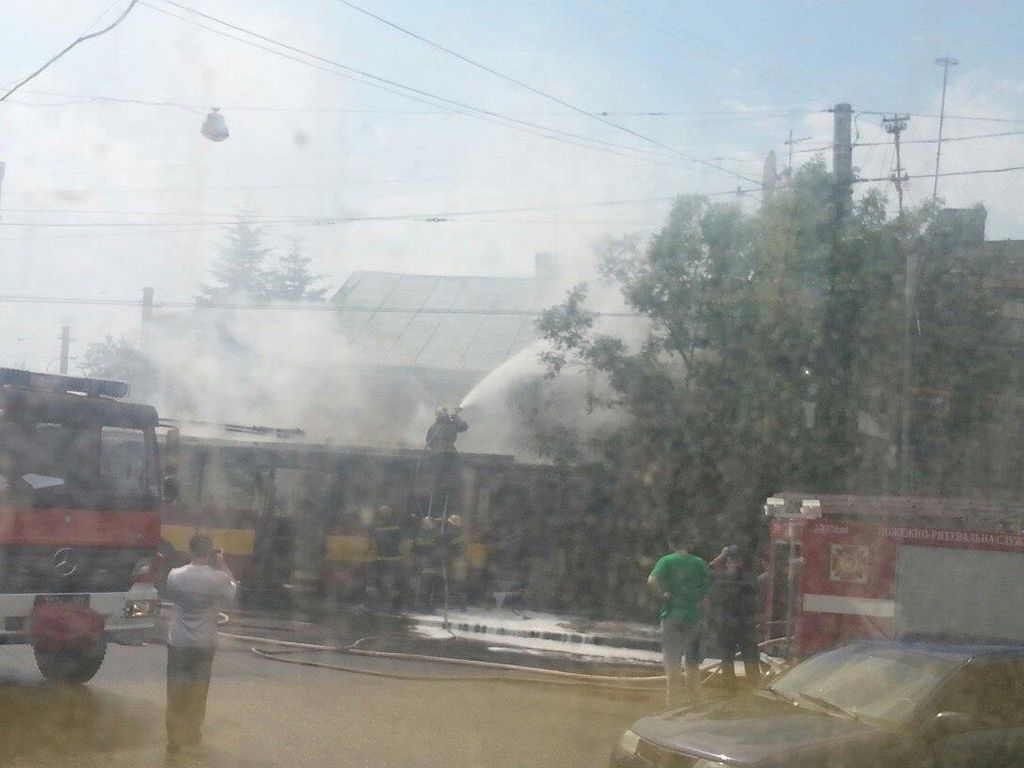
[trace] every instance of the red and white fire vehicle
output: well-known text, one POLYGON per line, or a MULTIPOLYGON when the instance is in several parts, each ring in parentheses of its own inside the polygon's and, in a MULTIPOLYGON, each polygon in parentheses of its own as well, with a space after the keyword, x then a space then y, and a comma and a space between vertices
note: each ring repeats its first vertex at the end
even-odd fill
POLYGON ((766 579, 766 611, 776 636, 789 636, 791 654, 799 658, 858 638, 912 636, 978 641, 1024 642, 1024 504, 951 499, 783 493, 769 499, 764 509, 771 520, 771 553, 766 579))
POLYGON ((157 413, 152 406, 123 402, 129 388, 124 382, 43 374, 0 368, 0 643, 32 643, 39 670, 50 680, 81 682, 91 679, 101 666, 108 641, 134 641, 155 624, 160 605, 154 583, 159 568, 160 512, 162 484, 156 435, 157 413))

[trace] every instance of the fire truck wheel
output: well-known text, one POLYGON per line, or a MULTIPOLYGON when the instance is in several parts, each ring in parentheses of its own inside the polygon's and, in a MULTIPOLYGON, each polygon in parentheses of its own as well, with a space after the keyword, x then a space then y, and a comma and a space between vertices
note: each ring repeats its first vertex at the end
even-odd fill
POLYGON ((38 669, 48 681, 78 684, 87 682, 93 678, 101 666, 106 652, 106 639, 102 639, 87 647, 76 650, 49 651, 36 648, 34 653, 38 669))

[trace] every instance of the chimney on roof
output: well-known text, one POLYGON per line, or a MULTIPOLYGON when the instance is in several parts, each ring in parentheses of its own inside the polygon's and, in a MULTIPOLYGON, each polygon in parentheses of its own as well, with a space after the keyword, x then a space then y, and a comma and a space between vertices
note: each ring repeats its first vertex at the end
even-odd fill
POLYGON ((561 273, 559 254, 551 252, 539 252, 535 254, 535 265, 534 276, 538 281, 549 282, 556 281, 561 273))
POLYGON ((150 287, 146 287, 142 289, 142 322, 145 323, 152 319, 154 302, 154 288, 150 287))

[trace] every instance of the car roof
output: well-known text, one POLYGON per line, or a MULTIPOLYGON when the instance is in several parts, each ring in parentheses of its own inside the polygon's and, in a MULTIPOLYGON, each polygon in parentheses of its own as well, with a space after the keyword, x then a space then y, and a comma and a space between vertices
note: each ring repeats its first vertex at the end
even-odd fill
POLYGON ((913 653, 959 659, 963 661, 979 658, 1016 658, 1024 660, 1024 645, 1015 645, 1004 641, 996 642, 983 642, 976 639, 961 641, 954 638, 933 637, 909 637, 896 640, 873 640, 863 641, 847 646, 853 648, 902 650, 913 653))

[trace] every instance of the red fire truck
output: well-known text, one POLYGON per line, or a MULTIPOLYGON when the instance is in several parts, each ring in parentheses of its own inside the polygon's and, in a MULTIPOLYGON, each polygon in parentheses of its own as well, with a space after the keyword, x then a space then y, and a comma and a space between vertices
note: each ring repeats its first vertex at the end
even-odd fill
POLYGON ((779 638, 788 638, 790 654, 799 658, 857 638, 908 636, 944 637, 953 640, 1024 642, 1024 502, 1010 503, 952 499, 781 493, 767 500, 765 511, 771 522, 771 550, 766 587, 767 617, 779 638))
POLYGON ((82 683, 92 678, 102 663, 108 641, 134 641, 154 625, 160 605, 153 582, 159 569, 157 549, 160 538, 161 477, 156 436, 157 414, 153 407, 121 401, 129 392, 124 382, 43 374, 0 368, 0 643, 31 643, 39 669, 47 679, 82 683))

